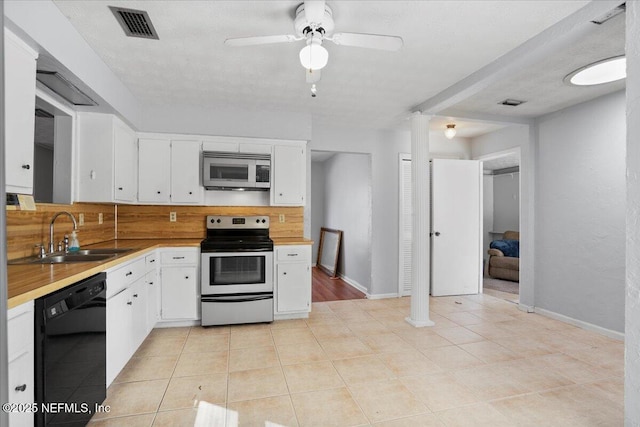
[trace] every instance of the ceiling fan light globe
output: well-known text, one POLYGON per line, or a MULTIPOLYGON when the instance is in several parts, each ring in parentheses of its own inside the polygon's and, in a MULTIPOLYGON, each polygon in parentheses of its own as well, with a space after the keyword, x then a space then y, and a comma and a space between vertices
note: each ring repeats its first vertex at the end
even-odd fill
POLYGON ((311 43, 301 49, 299 57, 300 57, 300 61, 303 67, 308 70, 318 70, 323 68, 327 65, 328 61, 328 51, 322 46, 319 44, 311 43))

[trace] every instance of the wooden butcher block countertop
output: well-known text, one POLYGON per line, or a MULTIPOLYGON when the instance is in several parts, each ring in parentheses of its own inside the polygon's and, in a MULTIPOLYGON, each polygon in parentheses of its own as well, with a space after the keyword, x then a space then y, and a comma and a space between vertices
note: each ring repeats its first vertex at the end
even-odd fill
POLYGON ((81 249, 113 248, 125 248, 133 250, 102 261, 49 264, 30 264, 8 265, 7 271, 8 275, 8 309, 56 291, 64 287, 106 270, 158 248, 167 247, 199 247, 202 239, 157 239, 133 240, 122 239, 102 242, 97 244, 82 246, 81 249))
MULTIPOLYGON (((169 247, 200 247, 201 239, 118 239, 85 246, 80 249, 115 248, 120 248, 132 249, 132 251, 118 254, 114 257, 101 261, 52 264, 26 264, 8 265, 8 308, 12 308, 48 294, 137 257, 158 248, 169 247)), ((272 238, 275 245, 311 245, 313 241, 302 237, 288 238, 272 238)))

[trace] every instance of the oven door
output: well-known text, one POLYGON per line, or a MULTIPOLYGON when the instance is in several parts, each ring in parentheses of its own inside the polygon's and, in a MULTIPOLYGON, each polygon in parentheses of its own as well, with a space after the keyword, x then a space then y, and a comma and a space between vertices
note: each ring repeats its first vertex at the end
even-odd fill
POLYGON ((256 187, 256 161, 252 159, 241 159, 210 157, 203 157, 203 185, 206 187, 256 187))
POLYGON ((201 292, 202 296, 209 295, 264 292, 273 292, 273 252, 268 250, 263 252, 214 252, 201 254, 201 292))

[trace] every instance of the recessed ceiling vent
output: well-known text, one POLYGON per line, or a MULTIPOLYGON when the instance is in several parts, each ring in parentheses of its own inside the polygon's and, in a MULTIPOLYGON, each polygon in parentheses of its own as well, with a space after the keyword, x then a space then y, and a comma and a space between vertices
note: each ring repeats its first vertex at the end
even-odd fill
POLYGON ((497 103, 502 105, 515 107, 520 105, 526 102, 527 101, 523 101, 514 99, 508 99, 504 100, 504 101, 497 103))
POLYGON ((109 7, 127 36, 151 39, 159 39, 154 27, 146 11, 145 11, 109 6, 109 7))
POLYGON ((626 10, 626 3, 622 3, 622 4, 613 9, 602 16, 590 22, 600 25, 604 23, 618 15, 625 12, 626 10))
POLYGON ((40 108, 36 108, 35 111, 35 117, 46 118, 50 119, 54 118, 54 115, 40 108))

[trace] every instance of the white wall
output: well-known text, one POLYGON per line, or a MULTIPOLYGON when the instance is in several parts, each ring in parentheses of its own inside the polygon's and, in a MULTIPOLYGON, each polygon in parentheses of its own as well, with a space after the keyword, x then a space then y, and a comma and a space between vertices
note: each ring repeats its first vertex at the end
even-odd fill
POLYGON ((519 190, 520 180, 519 173, 511 173, 507 174, 495 175, 493 178, 493 231, 506 231, 508 230, 519 231, 519 215, 520 203, 519 190))
POLYGON ((536 257, 535 306, 540 308, 621 333, 624 329, 625 173, 625 95, 622 91, 542 117, 537 120, 538 138, 538 155, 536 167, 536 257))
POLYGON ((311 223, 310 237, 314 242, 312 248, 312 261, 314 264, 317 258, 320 234, 320 228, 324 226, 325 222, 325 181, 324 162, 311 162, 311 187, 309 203, 310 203, 310 225, 311 223))
POLYGON ((338 272, 351 282, 370 291, 371 283, 371 163, 369 155, 340 153, 333 156, 324 162, 325 197, 324 210, 325 227, 343 231, 342 244, 338 266, 338 272))
POLYGON ((626 90, 627 104, 626 118, 627 132, 627 161, 626 260, 626 284, 625 363, 625 426, 630 427, 640 426, 640 357, 640 143, 640 74, 640 4, 636 2, 627 2, 626 20, 627 84, 626 90))

